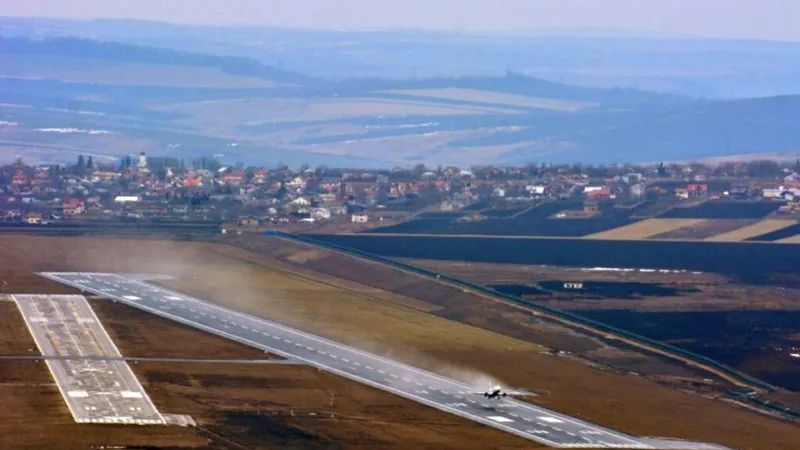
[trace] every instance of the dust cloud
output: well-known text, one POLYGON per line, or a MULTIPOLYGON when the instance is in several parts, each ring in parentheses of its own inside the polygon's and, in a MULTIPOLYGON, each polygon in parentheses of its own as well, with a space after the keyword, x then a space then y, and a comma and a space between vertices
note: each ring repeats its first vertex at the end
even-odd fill
POLYGON ((274 276, 262 265, 265 257, 234 248, 198 242, 109 238, 55 238, 59 245, 48 246, 48 255, 35 269, 41 271, 76 271, 109 272, 166 276, 172 279, 152 280, 156 283, 242 312, 262 317, 384 357, 457 380, 478 392, 483 392, 495 385, 507 386, 501 380, 474 368, 456 365, 418 349, 406 346, 388 336, 368 336, 354 321, 337 323, 328 313, 334 312, 321 297, 318 302, 294 302, 285 289, 291 289, 294 296, 306 289, 309 296, 320 295, 321 291, 315 291, 311 283, 300 279, 287 286, 284 275, 274 276))

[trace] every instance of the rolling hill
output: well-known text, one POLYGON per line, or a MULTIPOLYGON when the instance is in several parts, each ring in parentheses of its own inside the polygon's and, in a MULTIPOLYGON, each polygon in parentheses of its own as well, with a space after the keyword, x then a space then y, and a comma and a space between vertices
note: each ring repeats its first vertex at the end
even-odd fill
POLYGON ((797 152, 800 148, 800 95, 724 101, 700 99, 628 89, 607 89, 573 86, 511 73, 501 77, 467 77, 412 80, 358 79, 335 81, 320 79, 264 65, 253 59, 75 38, 0 37, 0 104, 0 138, 6 142, 53 143, 58 140, 49 130, 57 129, 73 148, 103 146, 104 152, 131 152, 140 144, 151 152, 163 151, 202 154, 223 154, 225 158, 272 163, 382 166, 455 163, 465 165, 487 163, 522 164, 533 161, 602 163, 697 159, 739 154, 797 152))

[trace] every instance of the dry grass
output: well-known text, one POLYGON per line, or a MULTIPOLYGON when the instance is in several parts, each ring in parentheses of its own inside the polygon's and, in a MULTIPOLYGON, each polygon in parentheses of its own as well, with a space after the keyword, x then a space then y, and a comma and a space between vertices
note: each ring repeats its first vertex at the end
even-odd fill
POLYGON ((797 223, 797 220, 775 219, 767 219, 757 223, 737 229, 733 231, 709 237, 705 239, 706 241, 725 242, 736 242, 782 229, 797 223))
POLYGON ((779 243, 790 244, 795 244, 800 243, 800 235, 795 235, 790 237, 778 240, 779 241, 775 241, 779 243))
MULTIPOLYGON (((542 325, 528 313, 386 268, 340 255, 308 254, 308 247, 265 237, 243 242, 249 249, 258 249, 262 254, 210 244, 89 238, 48 238, 1 236, 0 249, 5 257, 4 275, 13 281, 27 279, 31 270, 90 270, 163 272, 183 277, 176 281, 182 289, 211 300, 244 309, 371 350, 383 352, 427 368, 462 377, 486 374, 512 385, 547 393, 534 401, 572 415, 635 434, 667 436, 724 443, 735 447, 762 450, 795 450, 797 427, 714 401, 665 388, 643 378, 620 375, 587 367, 583 361, 541 354, 534 343, 539 336, 556 336, 538 332, 542 325), (435 313, 452 319, 448 321, 394 301, 389 293, 376 294, 381 286, 390 287, 394 292, 445 308, 435 313), (313 271, 331 273, 337 271, 350 280, 333 287, 333 275, 312 278, 313 271), (503 330, 517 339, 482 329, 503 330), (293 256, 297 263, 286 261, 293 256)), ((358 396, 362 417, 385 417, 385 422, 368 421, 369 426, 391 430, 391 436, 415 436, 405 427, 406 417, 417 417, 410 402, 391 403, 393 397, 358 396), (383 410, 392 411, 390 417, 380 415, 383 410)), ((492 437, 481 441, 470 434, 469 423, 457 426, 441 425, 449 432, 417 439, 426 444, 412 448, 435 446, 432 440, 444 439, 450 449, 465 442, 454 437, 462 434, 485 448, 498 434, 490 429, 492 437)), ((324 425, 289 422, 295 429, 335 431, 348 429, 340 423, 324 425)), ((367 389, 327 375, 323 383, 343 383, 334 390, 367 389)), ((307 405, 295 391, 276 402, 285 408, 295 403, 307 405)), ((43 281, 26 289, 53 290, 65 288, 43 281)), ((196 389, 181 395, 205 402, 205 391, 196 389)), ((147 386, 159 406, 163 399, 156 384, 149 382, 147 386)), ((375 434, 359 428, 350 435, 374 439, 375 434)), ((202 414, 189 408, 176 411, 177 404, 168 403, 170 411, 202 414)), ((326 388, 311 397, 326 400, 330 391, 326 388)), ((218 410, 225 409, 220 400, 208 400, 218 410)), ((343 431, 331 442, 349 441, 343 431)), ((442 424, 452 418, 437 418, 431 421, 442 424)), ((224 396, 230 405, 231 390, 224 396)), ((423 427, 419 418, 410 422, 423 427)), ((248 240, 249 236, 225 238, 248 240)))
POLYGON ((733 231, 758 222, 758 220, 744 219, 708 219, 694 224, 658 234, 651 235, 649 239, 669 239, 692 240, 702 240, 709 237, 733 231))
POLYGON ((456 88, 443 88, 439 89, 396 90, 389 93, 422 97, 473 102, 481 102, 512 106, 549 109, 560 111, 577 111, 595 105, 591 103, 540 97, 533 97, 480 90, 456 88))
POLYGON ((645 239, 651 236, 698 224, 704 221, 703 219, 649 219, 640 222, 587 236, 584 239, 600 239, 621 240, 630 239, 634 240, 641 239, 645 239))

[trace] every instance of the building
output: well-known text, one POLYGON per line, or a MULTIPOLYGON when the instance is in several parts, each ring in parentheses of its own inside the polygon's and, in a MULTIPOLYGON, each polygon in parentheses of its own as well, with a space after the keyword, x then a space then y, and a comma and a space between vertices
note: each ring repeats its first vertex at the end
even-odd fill
POLYGON ((136 203, 140 201, 140 198, 137 196, 121 196, 123 195, 115 197, 114 202, 117 203, 123 204, 130 203, 136 203))
POLYGON ((77 215, 85 213, 85 203, 81 199, 68 199, 62 202, 62 210, 65 215, 77 215))
POLYGON ((26 223, 31 224, 41 224, 43 219, 41 214, 39 213, 28 213, 26 217, 26 223))
POLYGON ((583 209, 583 213, 587 215, 593 215, 598 213, 599 211, 599 206, 597 201, 595 200, 587 200, 584 202, 583 209))
POLYGON ((146 155, 144 151, 142 151, 139 156, 138 164, 138 168, 140 169, 144 169, 148 167, 147 159, 146 155))
POLYGON ((365 214, 353 214, 351 217, 351 222, 354 223, 367 223, 369 219, 367 215, 365 214))
POLYGON ((707 197, 709 194, 709 186, 706 184, 689 184, 687 187, 687 191, 688 197, 692 198, 703 197, 707 197))

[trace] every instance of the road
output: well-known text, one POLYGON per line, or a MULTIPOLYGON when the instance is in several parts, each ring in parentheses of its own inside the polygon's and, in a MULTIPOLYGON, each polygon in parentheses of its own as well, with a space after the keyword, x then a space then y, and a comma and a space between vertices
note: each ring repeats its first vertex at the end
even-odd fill
POLYGON ((508 398, 490 401, 479 395, 475 388, 455 380, 351 347, 265 319, 242 313, 136 279, 130 279, 114 274, 71 272, 58 273, 44 272, 41 276, 96 294, 101 295, 131 306, 274 354, 301 361, 318 368, 438 409, 556 448, 584 448, 720 450, 728 449, 720 445, 630 436, 528 403, 508 398))

